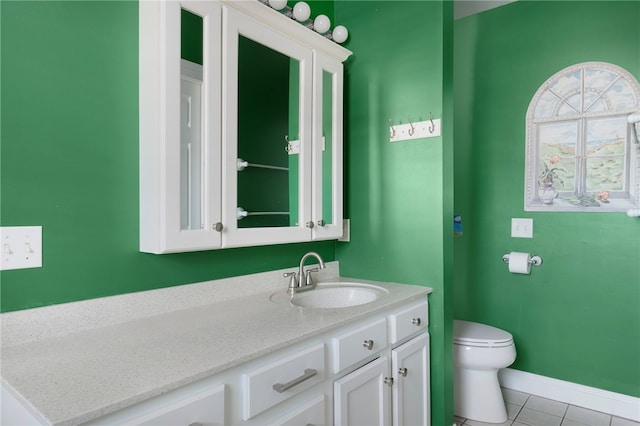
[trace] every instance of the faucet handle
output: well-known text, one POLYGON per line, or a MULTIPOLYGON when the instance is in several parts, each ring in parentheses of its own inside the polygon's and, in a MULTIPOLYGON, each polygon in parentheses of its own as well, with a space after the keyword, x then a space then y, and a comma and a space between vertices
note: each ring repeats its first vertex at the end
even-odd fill
POLYGON ((297 277, 297 273, 295 272, 287 272, 282 275, 286 278, 290 278, 287 292, 291 294, 295 293, 295 289, 299 287, 298 279, 297 277))
POLYGON ((304 285, 307 286, 313 286, 313 280, 311 274, 313 272, 318 272, 319 270, 319 268, 310 268, 312 269, 307 269, 305 272, 305 278, 304 285))

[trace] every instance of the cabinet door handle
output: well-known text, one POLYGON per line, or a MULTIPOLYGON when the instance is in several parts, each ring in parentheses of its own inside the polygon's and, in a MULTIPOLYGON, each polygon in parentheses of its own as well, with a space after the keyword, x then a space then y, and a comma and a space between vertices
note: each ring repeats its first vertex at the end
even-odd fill
POLYGON ((404 377, 406 377, 408 372, 407 368, 399 368, 398 371, 398 373, 404 377))
POLYGON ((305 369, 304 374, 296 378, 285 384, 277 383, 273 385, 273 389, 279 393, 282 393, 303 382, 317 375, 318 371, 314 369, 305 369))
POLYGON ((420 326, 421 324, 421 319, 419 318, 415 318, 413 319, 412 320, 412 324, 417 325, 415 326, 420 326))
POLYGON ((394 382, 394 379, 391 377, 385 377, 384 379, 384 383, 390 386, 393 386, 394 382))
POLYGON ((223 226, 221 222, 216 222, 212 227, 215 231, 220 232, 223 230, 223 226))
POLYGON ((371 350, 373 349, 374 341, 372 340, 364 340, 363 345, 366 349, 371 350))

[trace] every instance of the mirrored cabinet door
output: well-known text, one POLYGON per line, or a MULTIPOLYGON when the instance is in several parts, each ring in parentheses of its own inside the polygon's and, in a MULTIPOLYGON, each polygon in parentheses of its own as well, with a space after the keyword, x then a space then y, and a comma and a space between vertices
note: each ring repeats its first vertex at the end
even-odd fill
POLYGON ((343 137, 342 133, 343 119, 342 99, 343 87, 343 63, 315 52, 314 61, 314 104, 313 155, 312 204, 313 208, 312 217, 315 224, 313 231, 313 239, 325 239, 338 238, 342 235, 343 213, 343 137))
POLYGON ((221 247, 221 233, 215 230, 215 224, 221 221, 220 194, 221 190, 220 159, 220 118, 221 74, 220 67, 222 43, 222 7, 216 2, 150 2, 140 2, 140 205, 141 251, 155 253, 179 252, 221 247))
POLYGON ((223 58, 223 75, 225 82, 223 89, 223 108, 224 214, 224 246, 270 244, 309 240, 311 221, 311 130, 312 54, 310 50, 271 29, 259 25, 254 19, 227 8, 224 15, 225 54, 223 58))

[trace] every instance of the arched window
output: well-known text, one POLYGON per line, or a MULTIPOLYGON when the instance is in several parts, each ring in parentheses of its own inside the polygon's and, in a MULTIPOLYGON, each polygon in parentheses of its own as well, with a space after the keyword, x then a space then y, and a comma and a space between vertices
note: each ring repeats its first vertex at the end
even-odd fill
POLYGON ((599 62, 586 62, 566 68, 549 78, 538 90, 529 104, 526 120, 526 154, 525 211, 623 211, 640 206, 640 144, 634 122, 640 109, 640 86, 635 78, 625 70, 615 65, 599 62))

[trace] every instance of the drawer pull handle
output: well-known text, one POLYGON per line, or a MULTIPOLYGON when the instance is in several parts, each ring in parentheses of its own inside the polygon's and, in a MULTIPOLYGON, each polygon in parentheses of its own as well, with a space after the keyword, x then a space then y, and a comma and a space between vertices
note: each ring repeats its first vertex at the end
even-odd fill
POLYGON ((202 423, 198 422, 194 422, 188 425, 189 426, 203 426, 202 423))
POLYGON ((374 341, 372 340, 364 340, 363 345, 366 349, 371 350, 373 349, 374 341))
POLYGON ((398 373, 404 377, 406 377, 408 372, 407 368, 399 368, 398 373))
POLYGON ((421 319, 419 318, 415 318, 412 320, 412 324, 417 325, 415 326, 420 326, 421 324, 421 319))
POLYGON ((317 375, 318 371, 314 369, 305 369, 304 374, 300 376, 285 384, 277 383, 273 385, 273 389, 279 393, 282 393, 303 382, 317 375))

